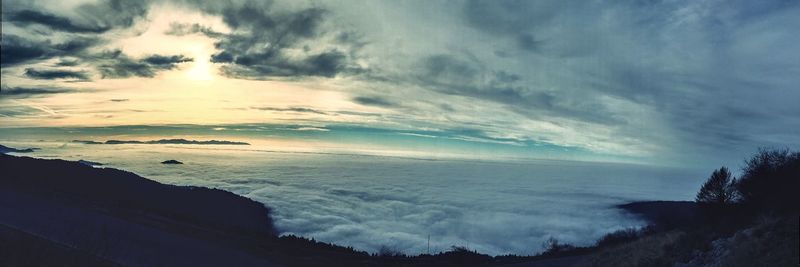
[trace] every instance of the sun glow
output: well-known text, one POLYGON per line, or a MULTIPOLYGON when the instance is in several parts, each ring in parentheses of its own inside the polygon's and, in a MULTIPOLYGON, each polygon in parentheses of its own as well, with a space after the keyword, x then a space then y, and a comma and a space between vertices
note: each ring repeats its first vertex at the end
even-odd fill
POLYGON ((186 77, 191 80, 200 81, 208 81, 213 79, 215 70, 209 60, 207 55, 203 57, 199 56, 195 57, 191 67, 186 70, 186 77))
POLYGON ((216 76, 216 70, 209 57, 215 52, 214 39, 199 33, 189 33, 185 35, 173 35, 167 34, 172 26, 178 24, 201 24, 222 33, 230 31, 218 17, 210 16, 194 11, 168 4, 162 4, 154 7, 141 27, 143 31, 138 35, 120 39, 114 45, 120 48, 126 53, 136 58, 140 58, 156 54, 163 55, 185 55, 193 61, 181 64, 176 68, 185 79, 195 81, 210 81, 216 76), (164 44, 154 46, 153 43, 164 44))

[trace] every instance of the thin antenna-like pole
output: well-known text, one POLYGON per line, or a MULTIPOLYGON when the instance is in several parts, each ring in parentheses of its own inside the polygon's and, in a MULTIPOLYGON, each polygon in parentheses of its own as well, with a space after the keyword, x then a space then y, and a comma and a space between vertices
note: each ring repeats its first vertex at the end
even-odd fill
POLYGON ((428 234, 428 242, 427 247, 428 253, 430 256, 430 234, 428 234))

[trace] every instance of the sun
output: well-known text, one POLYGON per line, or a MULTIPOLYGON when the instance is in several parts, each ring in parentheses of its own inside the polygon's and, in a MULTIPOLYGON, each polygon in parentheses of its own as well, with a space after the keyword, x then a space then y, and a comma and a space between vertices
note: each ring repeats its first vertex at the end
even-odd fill
POLYGON ((191 67, 186 70, 186 77, 190 80, 200 81, 204 81, 213 80, 214 76, 214 70, 212 65, 209 61, 209 59, 206 55, 206 57, 195 57, 191 67))

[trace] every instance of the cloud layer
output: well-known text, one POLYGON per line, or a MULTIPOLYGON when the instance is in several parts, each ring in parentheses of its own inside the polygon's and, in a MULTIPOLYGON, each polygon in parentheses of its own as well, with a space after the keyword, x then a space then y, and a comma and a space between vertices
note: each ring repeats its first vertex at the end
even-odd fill
POLYGON ((275 224, 283 234, 296 234, 375 253, 383 247, 409 254, 426 253, 428 234, 432 252, 446 251, 455 245, 494 255, 511 253, 529 255, 541 252, 543 242, 552 236, 564 242, 582 245, 590 244, 606 233, 630 226, 640 226, 642 222, 615 209, 613 205, 641 199, 689 199, 703 178, 675 169, 661 169, 632 165, 580 163, 561 161, 542 161, 523 164, 473 161, 419 160, 346 154, 259 152, 273 147, 252 147, 253 151, 227 147, 203 148, 166 145, 157 149, 128 145, 123 149, 106 146, 38 142, 44 154, 61 158, 102 162, 108 166, 128 170, 160 182, 220 188, 255 199, 272 207, 275 224), (166 159, 177 159, 185 164, 179 166, 162 166, 159 162, 166 159))

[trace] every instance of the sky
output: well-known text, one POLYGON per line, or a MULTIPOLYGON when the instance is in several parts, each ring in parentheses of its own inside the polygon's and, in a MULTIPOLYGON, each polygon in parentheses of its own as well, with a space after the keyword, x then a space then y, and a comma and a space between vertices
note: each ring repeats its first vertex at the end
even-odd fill
POLYGON ((283 129, 261 138, 299 137, 358 146, 378 146, 397 150, 413 146, 427 146, 430 151, 469 155, 475 149, 485 156, 494 153, 516 157, 635 162, 668 165, 737 165, 759 147, 800 148, 800 47, 800 1, 693 0, 647 1, 200 1, 185 0, 37 1, 2 1, 2 87, 0 91, 0 135, 10 136, 21 129, 113 129, 120 132, 133 127, 194 130, 283 129))

